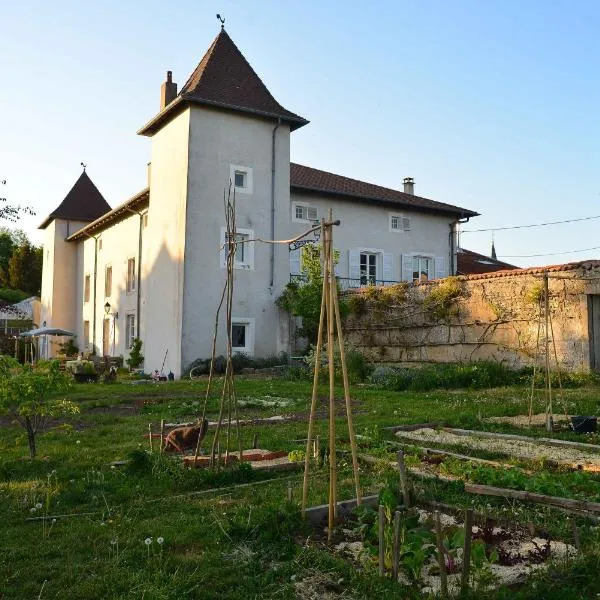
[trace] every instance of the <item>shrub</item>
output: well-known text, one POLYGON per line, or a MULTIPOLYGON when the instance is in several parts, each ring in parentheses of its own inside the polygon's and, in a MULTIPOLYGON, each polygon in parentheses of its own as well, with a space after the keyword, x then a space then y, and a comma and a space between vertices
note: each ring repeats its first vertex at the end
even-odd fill
POLYGON ((127 362, 130 368, 134 369, 139 367, 144 361, 144 357, 141 353, 142 342, 138 337, 133 340, 132 346, 130 351, 130 355, 126 362, 127 362))
POLYGON ((64 355, 69 357, 71 356, 75 356, 78 354, 79 350, 78 346, 74 343, 74 338, 69 337, 67 341, 60 344, 59 348, 59 352, 64 355))
MULTIPOLYGON (((345 351, 347 370, 350 383, 364 382, 370 374, 372 368, 369 364, 367 358, 360 352, 346 344, 345 351)), ((342 371, 338 343, 334 344, 334 355, 335 377, 340 381, 342 377, 342 371)), ((327 356, 327 344, 323 344, 320 360, 320 370, 322 374, 328 373, 327 356)), ((305 359, 305 361, 309 367, 309 371, 313 372, 315 364, 315 359, 316 347, 312 345, 305 359)))
POLYGON ((458 308, 456 304, 457 299, 462 295, 462 285, 460 281, 457 277, 448 277, 435 286, 433 290, 424 298, 423 303, 424 310, 435 320, 446 320, 453 316, 458 316, 458 308))

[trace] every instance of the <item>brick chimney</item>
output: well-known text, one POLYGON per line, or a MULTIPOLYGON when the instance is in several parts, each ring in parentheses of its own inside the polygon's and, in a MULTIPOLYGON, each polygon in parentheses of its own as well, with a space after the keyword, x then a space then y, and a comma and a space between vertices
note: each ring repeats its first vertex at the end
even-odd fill
POLYGON ((412 195, 414 195, 414 179, 411 177, 405 177, 403 181, 403 189, 404 193, 412 195))
POLYGON ((161 111, 176 98, 177 94, 177 84, 172 81, 172 71, 167 71, 167 78, 165 82, 161 85, 161 90, 160 109, 161 111))

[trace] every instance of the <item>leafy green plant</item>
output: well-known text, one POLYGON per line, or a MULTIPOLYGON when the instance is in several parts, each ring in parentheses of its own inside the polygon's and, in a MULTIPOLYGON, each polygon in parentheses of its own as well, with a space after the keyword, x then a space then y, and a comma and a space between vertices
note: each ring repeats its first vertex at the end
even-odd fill
POLYGON ((471 575, 473 586, 476 591, 483 591, 493 585, 498 579, 491 570, 491 566, 498 561, 498 553, 494 550, 488 553, 484 540, 476 540, 472 543, 471 550, 471 575))
POLYGON ((78 354, 79 350, 78 346, 75 343, 74 338, 69 337, 67 341, 63 343, 59 346, 59 352, 67 356, 75 356, 78 354))
POLYGON ((458 310, 457 301, 463 293, 462 282, 456 277, 447 277, 435 286, 429 294, 423 299, 423 307, 426 313, 435 320, 444 321, 458 315, 458 310))
POLYGON ((34 368, 30 365, 21 365, 9 357, 0 356, 0 410, 11 414, 26 432, 31 460, 36 457, 36 444, 37 434, 45 429, 49 419, 78 413, 79 409, 77 405, 63 398, 56 398, 57 394, 65 393, 69 390, 71 383, 70 377, 60 371, 58 361, 40 362, 34 368))
POLYGON ((126 362, 130 368, 134 369, 139 367, 144 362, 144 357, 141 352, 142 344, 142 340, 138 338, 135 338, 132 343, 132 346, 130 350, 130 355, 126 362))

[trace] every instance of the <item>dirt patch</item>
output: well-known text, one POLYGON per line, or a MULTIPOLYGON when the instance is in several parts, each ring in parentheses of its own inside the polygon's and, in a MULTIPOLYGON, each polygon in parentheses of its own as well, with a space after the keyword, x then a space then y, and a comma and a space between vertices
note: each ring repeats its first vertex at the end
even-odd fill
POLYGON ((135 406, 125 405, 109 405, 107 406, 100 406, 89 408, 84 411, 85 413, 98 414, 107 414, 115 416, 131 416, 139 414, 139 407, 135 406))
POLYGON ((468 436, 463 436, 448 432, 426 428, 408 432, 404 431, 395 433, 399 438, 417 441, 426 445, 432 443, 459 446, 495 452, 518 458, 534 460, 544 459, 562 464, 600 467, 600 454, 567 448, 562 448, 526 441, 477 437, 476 435, 468 436))
MULTIPOLYGON (((531 423, 528 415, 504 416, 491 417, 484 419, 486 422, 495 423, 504 423, 519 427, 527 427, 531 426, 540 427, 545 427, 546 423, 546 413, 542 413, 531 416, 531 423)), ((570 428, 570 417, 568 417, 563 414, 553 414, 553 424, 565 424, 569 430, 570 428)))
POLYGON ((343 579, 335 579, 329 574, 319 573, 315 573, 304 578, 294 584, 296 597, 300 600, 338 600, 344 598, 352 598, 352 595, 342 587, 343 579))

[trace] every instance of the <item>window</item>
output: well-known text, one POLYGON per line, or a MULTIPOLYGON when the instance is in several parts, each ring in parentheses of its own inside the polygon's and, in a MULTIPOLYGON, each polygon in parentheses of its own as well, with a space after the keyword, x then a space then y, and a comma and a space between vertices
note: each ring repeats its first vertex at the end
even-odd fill
POLYGON ((232 318, 232 329, 231 333, 232 337, 232 348, 233 352, 242 353, 250 355, 254 355, 254 319, 250 318, 245 319, 239 318, 232 318))
POLYGON ((133 293, 136 289, 136 269, 135 258, 130 258, 127 262, 127 274, 126 289, 127 293, 133 293))
POLYGON ((143 228, 146 228, 148 225, 148 214, 147 212, 143 214, 142 219, 142 224, 143 228))
POLYGON ((237 193, 251 194, 253 190, 253 172, 251 168, 245 166, 235 165, 230 165, 230 180, 233 185, 236 192, 237 193))
POLYGON ((103 247, 103 242, 102 238, 99 238, 98 241, 98 250, 101 251, 103 247))
POLYGON ((83 322, 83 343, 84 349, 88 349, 90 341, 89 337, 90 331, 90 322, 86 320, 86 321, 83 322))
POLYGON ((107 266, 105 269, 105 297, 110 297, 112 293, 112 266, 107 266))
MULTIPOLYGON (((254 231, 246 229, 238 229, 235 234, 236 245, 234 259, 234 268, 239 269, 254 269, 254 242, 248 240, 254 239, 254 231)), ((223 227, 221 230, 221 267, 226 269, 227 254, 228 250, 226 229, 223 227)))
POLYGON ((400 215, 396 214, 389 214, 389 225, 390 231, 406 231, 410 230, 410 218, 400 215))
POLYGON ((293 203, 292 208, 293 221, 302 222, 310 222, 318 220, 318 211, 317 207, 304 203, 293 203))
POLYGON ((90 275, 85 275, 84 284, 84 302, 89 302, 90 300, 90 275))
POLYGON ((136 332, 135 329, 135 314, 126 314, 126 349, 130 349, 132 347, 136 332))
POLYGON ((413 256, 413 266, 412 282, 418 282, 427 281, 434 278, 433 270, 434 266, 434 260, 432 257, 418 256, 413 256))
POLYGON ((362 252, 360 255, 360 281, 361 285, 375 284, 377 279, 377 255, 374 253, 370 253, 362 252))

